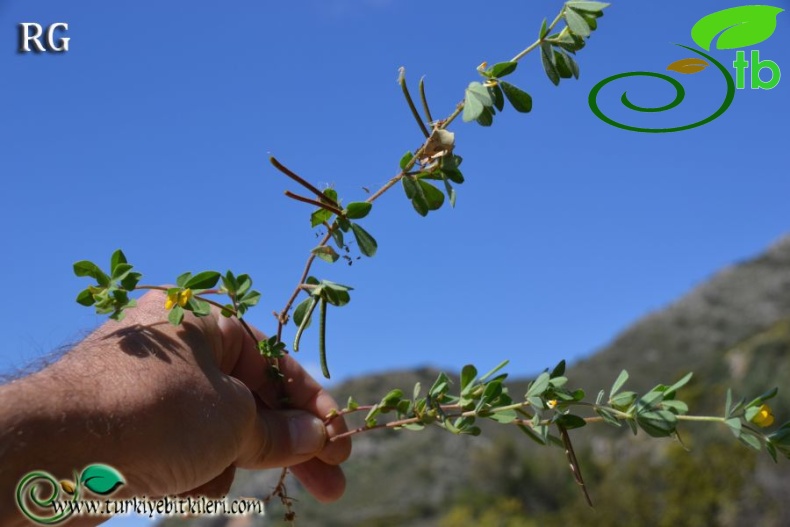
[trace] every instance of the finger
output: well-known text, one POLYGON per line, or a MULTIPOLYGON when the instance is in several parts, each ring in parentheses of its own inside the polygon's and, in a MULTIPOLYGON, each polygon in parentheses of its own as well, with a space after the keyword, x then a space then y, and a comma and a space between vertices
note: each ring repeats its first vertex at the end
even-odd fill
POLYGON ((179 494, 180 497, 197 497, 204 496, 212 498, 220 498, 227 495, 234 480, 236 467, 230 466, 216 477, 206 483, 187 492, 179 494))
POLYGON ((327 433, 322 421, 313 414, 300 410, 277 410, 263 409, 258 411, 254 422, 242 441, 236 463, 240 468, 257 469, 291 466, 302 463, 315 456, 326 445, 327 433))
POLYGON ((290 470, 294 475, 311 494, 319 501, 325 503, 335 501, 341 497, 345 490, 346 482, 344 474, 341 468, 337 466, 325 463, 318 459, 314 458, 301 464, 291 467, 290 470))
MULTIPOLYGON (((219 323, 223 336, 223 347, 237 347, 233 354, 236 360, 228 373, 232 376, 238 378, 270 408, 280 408, 285 404, 290 408, 302 409, 325 419, 333 410, 340 408, 335 401, 289 354, 278 360, 279 368, 283 377, 280 381, 272 377, 267 360, 261 356, 256 344, 243 329, 237 326, 238 321, 220 319, 219 323)), ((348 438, 330 443, 317 456, 329 464, 338 464, 343 462, 350 456, 351 442, 348 438)), ((348 431, 344 418, 334 418, 327 427, 328 437, 333 437, 348 431)))

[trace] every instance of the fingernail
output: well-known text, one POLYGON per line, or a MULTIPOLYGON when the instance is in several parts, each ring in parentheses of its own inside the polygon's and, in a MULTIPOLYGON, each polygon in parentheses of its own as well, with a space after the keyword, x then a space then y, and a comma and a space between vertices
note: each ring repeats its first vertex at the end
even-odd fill
POLYGON ((325 446, 326 440, 326 432, 322 421, 314 416, 304 412, 298 412, 288 418, 288 424, 293 454, 298 455, 313 454, 318 452, 325 446))

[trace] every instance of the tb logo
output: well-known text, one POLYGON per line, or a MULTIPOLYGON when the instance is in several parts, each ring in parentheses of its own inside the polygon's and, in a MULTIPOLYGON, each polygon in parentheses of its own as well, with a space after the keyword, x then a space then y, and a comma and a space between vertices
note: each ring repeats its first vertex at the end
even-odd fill
POLYGON ((64 32, 68 30, 68 24, 60 22, 52 24, 46 28, 46 32, 40 24, 32 22, 19 23, 19 53, 27 53, 31 51, 40 52, 53 52, 60 53, 68 51, 70 38, 66 37, 55 38, 55 34, 58 30, 64 32), (45 36, 44 40, 42 44, 42 36, 45 36))

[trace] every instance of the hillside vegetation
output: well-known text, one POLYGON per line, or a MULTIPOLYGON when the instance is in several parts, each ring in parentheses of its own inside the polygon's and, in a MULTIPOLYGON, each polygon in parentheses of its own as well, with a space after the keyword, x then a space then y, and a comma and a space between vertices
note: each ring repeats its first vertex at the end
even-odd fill
MULTIPOLYGON (((438 526, 442 527, 623 526, 790 526, 790 461, 782 460, 776 466, 765 453, 756 453, 739 444, 725 427, 682 426, 681 435, 688 452, 677 441, 635 437, 625 428, 593 426, 571 432, 596 509, 589 509, 569 472, 562 449, 538 447, 515 427, 487 426, 480 437, 456 437, 442 430, 373 432, 355 437, 353 457, 345 466, 349 484, 344 498, 331 505, 318 504, 293 481, 290 485, 300 526, 438 526)), ((666 308, 638 321, 598 352, 568 368, 569 383, 592 394, 612 384, 611 371, 629 370, 629 388, 644 392, 657 382, 672 382, 692 370, 696 378, 680 392, 695 413, 722 414, 726 389, 731 386, 736 396, 753 397, 766 388, 781 387, 774 406, 777 423, 790 419, 790 242, 790 237, 783 239, 757 258, 729 267, 666 308)), ((400 386, 408 394, 416 381, 429 385, 439 372, 423 369, 354 379, 333 391, 340 402, 352 394, 360 401, 379 400, 383 387, 400 386)), ((201 518, 190 520, 167 520, 163 526, 246 527, 282 524, 280 506, 272 503, 265 518, 201 518)), ((272 471, 261 473, 240 472, 234 485, 233 494, 260 497, 269 493, 278 474, 272 471)), ((529 378, 508 383, 516 398, 525 392, 529 378)))

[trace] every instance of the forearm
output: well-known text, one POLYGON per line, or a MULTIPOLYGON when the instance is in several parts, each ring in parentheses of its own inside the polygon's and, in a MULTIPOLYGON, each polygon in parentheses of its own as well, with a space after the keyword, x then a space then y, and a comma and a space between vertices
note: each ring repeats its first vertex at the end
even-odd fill
MULTIPOLYGON (((59 481, 64 479, 73 480, 73 473, 92 463, 103 462, 110 464, 103 452, 109 442, 107 434, 113 427, 109 419, 98 410, 102 406, 84 397, 87 387, 82 375, 77 375, 67 367, 70 361, 62 359, 57 363, 28 377, 0 386, 0 526, 30 525, 16 506, 16 488, 20 480, 31 471, 42 471, 51 474, 59 481)), ((87 519, 71 525, 94 525, 100 522, 99 518, 87 519)), ((42 495, 46 495, 55 489, 41 488, 42 495)), ((67 500, 68 496, 60 489, 60 499, 67 500)))

